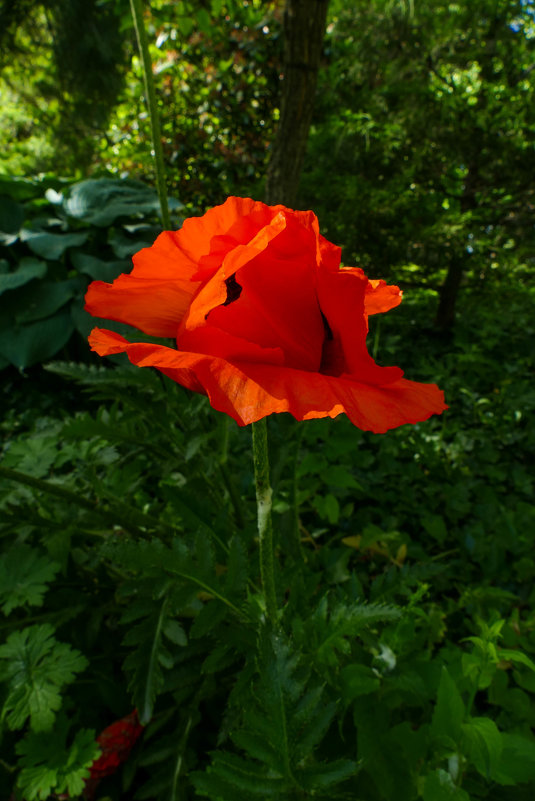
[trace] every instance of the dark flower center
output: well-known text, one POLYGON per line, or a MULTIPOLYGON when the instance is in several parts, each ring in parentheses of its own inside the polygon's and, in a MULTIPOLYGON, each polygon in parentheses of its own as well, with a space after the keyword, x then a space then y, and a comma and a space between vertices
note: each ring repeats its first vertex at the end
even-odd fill
POLYGON ((242 290, 242 286, 238 284, 234 273, 230 277, 225 280, 225 283, 227 291, 227 295, 226 299, 222 305, 226 306, 237 300, 240 296, 242 290))

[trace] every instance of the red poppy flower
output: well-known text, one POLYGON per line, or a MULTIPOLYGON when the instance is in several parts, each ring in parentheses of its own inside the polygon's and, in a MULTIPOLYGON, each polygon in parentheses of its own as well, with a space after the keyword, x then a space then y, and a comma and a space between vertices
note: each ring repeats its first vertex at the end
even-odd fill
POLYGON ((275 412, 289 412, 299 420, 346 414, 359 428, 380 433, 402 424, 419 422, 446 409, 442 392, 434 385, 407 381, 398 367, 381 367, 374 362, 366 348, 368 315, 390 310, 401 302, 401 290, 382 281, 369 281, 360 268, 340 268, 341 250, 320 235, 317 218, 312 211, 294 211, 280 205, 271 207, 247 198, 231 197, 201 217, 187 219, 179 232, 163 232, 151 247, 136 253, 132 273, 119 276, 113 283, 92 282, 86 296, 86 309, 93 315, 129 324, 154 337, 175 337, 177 348, 141 342, 131 343, 117 333, 95 328, 88 339, 93 350, 102 356, 124 352, 137 366, 152 366, 185 387, 207 395, 213 407, 232 416, 242 426, 275 412))
POLYGON ((105 729, 101 733, 96 739, 101 748, 101 754, 93 763, 90 768, 90 780, 98 780, 115 772, 120 765, 127 759, 135 743, 143 731, 143 727, 139 721, 136 709, 132 713, 113 723, 105 729))

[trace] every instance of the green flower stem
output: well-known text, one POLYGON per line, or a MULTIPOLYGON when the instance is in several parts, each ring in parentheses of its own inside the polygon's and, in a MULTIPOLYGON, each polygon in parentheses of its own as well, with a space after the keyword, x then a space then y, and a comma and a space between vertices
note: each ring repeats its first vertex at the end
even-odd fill
POLYGON ((265 599, 267 619, 274 625, 278 621, 274 574, 273 534, 271 510, 272 506, 272 490, 270 485, 266 419, 262 418, 261 420, 252 424, 252 437, 256 492, 258 522, 261 581, 265 599))
POLYGON ((139 47, 143 73, 146 99, 149 112, 153 150, 154 151, 157 189, 160 203, 163 227, 167 230, 171 230, 171 223, 169 213, 167 196, 160 125, 153 78, 152 65, 150 57, 146 32, 144 26, 142 0, 130 0, 131 9, 139 47))

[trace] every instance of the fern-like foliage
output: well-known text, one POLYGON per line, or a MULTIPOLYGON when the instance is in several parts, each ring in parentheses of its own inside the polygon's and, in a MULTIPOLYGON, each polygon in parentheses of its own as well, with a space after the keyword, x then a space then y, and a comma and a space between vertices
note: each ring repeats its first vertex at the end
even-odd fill
POLYGON ((16 750, 20 757, 18 766, 22 768, 17 780, 17 786, 26 801, 45 801, 53 794, 68 793, 71 798, 78 797, 83 792, 86 779, 90 777, 89 769, 94 760, 100 755, 100 749, 95 739, 95 732, 85 729, 78 731, 70 743, 67 742, 69 726, 65 718, 60 716, 54 728, 53 736, 49 733, 28 733, 16 746, 16 750))
POLYGON ((147 388, 158 384, 158 379, 148 371, 143 371, 130 367, 116 367, 112 369, 103 366, 87 365, 82 363, 57 361, 48 363, 44 369, 82 385, 93 388, 112 389, 116 393, 118 388, 122 391, 125 386, 129 386, 147 388))
POLYGON ((122 587, 121 596, 131 598, 128 607, 122 618, 122 623, 131 626, 123 639, 123 645, 133 647, 125 661, 124 668, 130 678, 129 685, 141 722, 144 726, 151 718, 155 701, 164 684, 164 669, 171 669, 174 663, 172 655, 169 649, 170 645, 184 646, 188 643, 185 631, 175 618, 176 611, 176 595, 172 580, 156 581, 152 578, 144 578, 128 583, 122 587))
POLYGON ((52 581, 59 569, 59 565, 29 546, 20 544, 11 548, 0 557, 0 602, 3 614, 8 615, 15 608, 26 605, 41 606, 48 583, 52 581))
POLYGON ((126 658, 125 668, 129 678, 129 686, 142 723, 146 723, 151 719, 155 701, 164 687, 165 671, 170 671, 175 665, 179 649, 187 645, 188 639, 183 623, 178 620, 181 615, 188 621, 191 637, 199 639, 222 625, 228 614, 239 620, 245 620, 245 613, 241 608, 247 576, 247 567, 243 545, 235 538, 231 543, 226 569, 218 569, 212 547, 200 534, 189 547, 183 540, 176 538, 170 548, 157 540, 141 542, 124 542, 113 548, 113 559, 133 575, 122 585, 119 596, 129 604, 122 618, 123 625, 130 626, 122 644, 133 649, 126 658))
POLYGON ((32 730, 36 732, 46 731, 51 728, 62 702, 61 693, 63 687, 74 680, 75 674, 83 670, 87 665, 87 660, 80 652, 55 639, 53 625, 43 624, 28 627, 9 636, 5 644, 0 647, 0 680, 5 681, 7 685, 7 694, 2 711, 1 719, 6 721, 10 729, 21 729, 29 717, 32 730))
POLYGON ((339 661, 338 654, 348 654, 351 649, 351 640, 358 636, 365 629, 384 623, 398 619, 401 613, 397 607, 390 605, 357 603, 351 604, 337 603, 329 611, 329 598, 325 595, 319 603, 310 617, 306 619, 294 618, 293 629, 296 640, 306 651, 314 653, 316 662, 327 667, 336 666, 339 661))
POLYGON ((310 672, 303 664, 303 660, 283 636, 263 633, 260 640, 258 664, 258 676, 249 697, 243 705, 243 725, 230 735, 237 751, 219 751, 212 754, 212 763, 204 773, 198 772, 191 777, 201 797, 219 801, 250 801, 254 799, 275 799, 279 801, 292 801, 309 797, 321 797, 333 799, 337 797, 336 785, 340 785, 356 772, 357 764, 350 760, 321 761, 316 757, 316 752, 334 717, 337 704, 324 700, 324 688, 310 679, 310 672))

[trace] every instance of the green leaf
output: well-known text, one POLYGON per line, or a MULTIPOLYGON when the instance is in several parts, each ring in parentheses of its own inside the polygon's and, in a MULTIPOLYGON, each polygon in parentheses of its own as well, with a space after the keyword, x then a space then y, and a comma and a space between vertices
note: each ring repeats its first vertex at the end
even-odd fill
POLYGON ((535 664, 526 654, 519 650, 511 649, 506 649, 498 648, 498 655, 501 660, 507 660, 518 664, 522 664, 535 672, 535 664))
POLYGON ((15 319, 18 324, 23 324, 48 318, 70 301, 80 288, 79 279, 70 279, 56 282, 44 281, 28 287, 21 291, 21 300, 13 298, 16 304, 13 310, 15 319))
POLYGON ((449 773, 443 770, 439 769, 428 775, 425 780, 423 795, 423 801, 470 801, 470 796, 462 789, 455 785, 449 773))
POLYGON ((26 801, 45 801, 53 794, 57 795, 66 793, 73 798, 80 796, 90 775, 89 769, 101 752, 96 740, 94 731, 83 729, 77 732, 72 742, 67 743, 68 725, 61 718, 53 733, 42 734, 28 733, 16 746, 16 751, 20 755, 19 764, 22 768, 17 780, 17 786, 26 801))
POLYGON ((347 638, 354 638, 365 629, 386 622, 398 619, 400 615, 399 609, 390 605, 355 603, 350 605, 344 604, 336 604, 329 613, 329 598, 325 595, 317 605, 310 618, 304 621, 295 620, 294 633, 300 644, 307 651, 314 651, 318 660, 327 666, 333 666, 338 664, 338 658, 335 652, 348 653, 350 649, 350 644, 347 638))
POLYGON ((274 635, 264 631, 260 639, 258 661, 258 675, 248 698, 242 699, 243 725, 231 735, 236 746, 241 749, 245 756, 223 751, 215 752, 207 772, 193 774, 192 779, 197 791, 204 795, 224 801, 252 798, 269 798, 282 799, 305 796, 309 789, 319 798, 323 789, 329 787, 329 797, 335 797, 332 788, 345 780, 356 771, 356 764, 348 760, 337 760, 323 763, 315 760, 314 753, 332 722, 336 709, 336 704, 323 701, 324 688, 309 681, 308 671, 302 662, 300 654, 294 651, 283 635, 274 635))
MULTIPOLYGON (((163 677, 162 666, 166 667, 171 659, 171 655, 164 646, 162 640, 169 598, 166 596, 157 604, 140 605, 139 611, 146 614, 137 626, 130 629, 123 641, 124 645, 137 645, 136 650, 129 654, 124 663, 125 670, 132 675, 128 686, 134 694, 134 702, 138 711, 140 721, 144 726, 151 720, 154 703, 163 685, 163 677)), ((130 615, 138 611, 130 609, 130 615)), ((128 618, 124 616, 122 621, 127 622, 128 618)))
POLYGON ((494 774, 500 762, 502 751, 502 737, 494 722, 487 717, 472 718, 466 723, 462 725, 462 753, 467 756, 470 761, 481 775, 488 779, 494 774))
POLYGON ((345 701, 350 702, 355 698, 363 695, 367 695, 375 691, 380 685, 380 679, 375 671, 365 665, 353 664, 344 667, 340 672, 341 691, 345 701))
POLYGON ((25 545, 17 545, 0 556, 0 602, 4 614, 8 616, 14 608, 25 605, 41 606, 43 602, 43 596, 47 589, 47 584, 54 578, 60 566, 45 556, 41 556, 37 550, 25 545))
POLYGON ((9 728, 14 729, 22 728, 29 717, 31 729, 37 732, 49 730, 53 726, 56 714, 62 704, 61 693, 62 688, 73 681, 76 673, 81 672, 88 664, 86 659, 76 650, 54 638, 54 628, 49 624, 28 627, 9 636, 6 643, 0 647, 0 678, 8 684, 7 695, 2 712, 2 719, 6 719, 9 728))
POLYGON ((32 251, 39 256, 48 260, 59 260, 68 248, 80 246, 88 240, 89 233, 85 232, 55 234, 42 231, 35 231, 27 229, 22 229, 20 236, 21 241, 25 242, 32 251))
POLYGON ((78 272, 90 276, 92 279, 104 281, 110 283, 122 273, 127 273, 131 271, 132 267, 131 261, 127 260, 119 260, 105 261, 89 254, 76 251, 71 255, 71 262, 78 272))
POLYGON ((28 257, 21 260, 17 269, 13 272, 0 274, 0 294, 6 291, 12 290, 24 285, 36 278, 43 278, 47 271, 47 267, 46 263, 31 257, 28 257))
POLYGON ((515 734, 501 733, 501 739, 503 747, 499 764, 495 767, 492 777, 498 783, 504 785, 511 785, 528 782, 535 782, 535 741, 515 734))
POLYGON ((362 486, 356 480, 348 468, 340 465, 331 465, 321 472, 322 478, 325 483, 340 488, 350 488, 363 490, 362 486))
POLYGON ((4 194, 0 194, 0 232, 12 234, 17 233, 22 225, 25 216, 24 207, 9 196, 4 194))
MULTIPOLYGON (((160 207, 158 196, 156 191, 140 181, 129 179, 115 179, 103 178, 86 180, 72 186, 68 196, 64 202, 64 207, 67 213, 71 216, 97 226, 109 226, 119 217, 131 217, 136 215, 159 211, 160 207)), ((170 210, 181 208, 182 204, 175 200, 169 199, 170 210)))
POLYGON ((55 355, 68 341, 74 329, 72 319, 68 308, 64 308, 48 318, 17 327, 5 329, 0 332, 0 354, 16 367, 20 369, 24 369, 40 362, 45 361, 55 355))
POLYGON ((461 736, 461 727, 465 714, 465 707, 457 688, 447 669, 443 665, 438 691, 437 701, 433 715, 431 730, 432 736, 441 739, 447 747, 458 744, 461 736))

